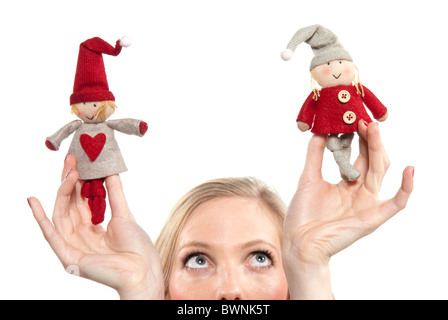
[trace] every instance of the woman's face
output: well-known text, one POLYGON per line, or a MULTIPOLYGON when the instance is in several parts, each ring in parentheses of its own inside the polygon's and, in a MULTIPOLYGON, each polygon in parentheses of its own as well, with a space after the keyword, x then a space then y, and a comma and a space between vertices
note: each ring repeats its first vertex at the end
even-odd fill
POLYGON ((169 282, 169 299, 180 299, 286 299, 288 295, 288 287, 281 260, 281 230, 275 217, 262 203, 257 200, 239 197, 226 197, 208 201, 196 208, 186 223, 180 234, 169 282))

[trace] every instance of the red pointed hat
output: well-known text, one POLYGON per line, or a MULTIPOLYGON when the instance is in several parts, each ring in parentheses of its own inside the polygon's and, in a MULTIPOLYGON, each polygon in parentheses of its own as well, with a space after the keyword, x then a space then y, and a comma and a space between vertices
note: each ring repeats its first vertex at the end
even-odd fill
POLYGON ((76 73, 72 95, 70 97, 70 105, 82 102, 103 101, 108 100, 115 101, 115 98, 113 94, 109 89, 102 54, 106 54, 116 56, 121 52, 122 47, 126 47, 130 45, 130 42, 129 38, 125 37, 117 41, 115 47, 112 47, 111 45, 100 38, 96 37, 87 40, 80 44, 76 73))

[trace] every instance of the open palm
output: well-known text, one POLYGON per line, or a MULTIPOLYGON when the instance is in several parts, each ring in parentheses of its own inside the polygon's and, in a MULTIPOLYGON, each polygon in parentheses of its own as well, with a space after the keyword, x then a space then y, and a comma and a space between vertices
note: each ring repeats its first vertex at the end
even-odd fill
POLYGON ((78 174, 76 170, 76 160, 73 156, 68 155, 64 164, 63 177, 57 196, 53 216, 53 224, 48 219, 39 201, 35 198, 28 199, 34 215, 48 242, 68 272, 102 283, 116 289, 122 298, 163 298, 163 287, 159 257, 148 235, 136 222, 127 205, 120 179, 118 175, 106 177, 106 187, 108 191, 112 216, 106 230, 100 225, 92 225, 91 220, 91 214, 87 201, 80 193, 82 182, 78 181, 78 174))
POLYGON ((378 125, 374 122, 367 127, 360 121, 359 125, 360 145, 360 153, 355 163, 355 167, 361 172, 360 178, 353 182, 342 181, 337 184, 331 184, 323 180, 321 170, 326 141, 326 136, 320 135, 314 135, 309 144, 305 167, 299 182, 298 188, 289 206, 284 228, 284 255, 289 265, 299 262, 306 265, 326 265, 332 256, 373 231, 405 207, 413 187, 413 168, 409 167, 404 170, 402 185, 394 198, 384 201, 380 200, 378 196, 384 176, 389 166, 389 160, 381 142, 378 125))

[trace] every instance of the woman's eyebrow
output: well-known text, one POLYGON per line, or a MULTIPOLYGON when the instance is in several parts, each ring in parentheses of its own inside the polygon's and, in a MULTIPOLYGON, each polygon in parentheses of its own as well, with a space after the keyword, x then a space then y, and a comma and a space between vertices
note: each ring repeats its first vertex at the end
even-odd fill
POLYGON ((272 243, 262 239, 254 239, 256 240, 252 240, 241 245, 243 246, 240 246, 244 249, 259 245, 266 245, 272 248, 273 250, 278 251, 278 248, 273 244, 272 243))
POLYGON ((209 248, 210 246, 210 245, 204 242, 193 240, 187 242, 180 247, 179 250, 181 250, 188 247, 194 247, 205 248, 209 248))
MULTIPOLYGON (((268 246, 277 252, 279 251, 277 247, 275 245, 268 241, 261 239, 256 239, 243 243, 239 246, 241 249, 245 249, 256 246, 263 245, 268 246)), ((179 247, 179 251, 180 251, 186 248, 192 247, 205 249, 209 249, 214 246, 213 245, 202 241, 192 240, 183 244, 179 247)))

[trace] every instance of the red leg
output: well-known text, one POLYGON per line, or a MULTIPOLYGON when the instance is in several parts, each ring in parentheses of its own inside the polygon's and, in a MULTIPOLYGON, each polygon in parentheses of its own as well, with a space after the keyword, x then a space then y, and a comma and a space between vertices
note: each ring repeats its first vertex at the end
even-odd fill
POLYGON ((104 215, 106 207, 106 200, 105 202, 106 195, 106 191, 104 187, 104 178, 98 179, 88 180, 84 181, 81 191, 81 195, 88 198, 88 202, 90 210, 91 210, 92 218, 91 220, 94 225, 96 225, 104 221, 104 215))

